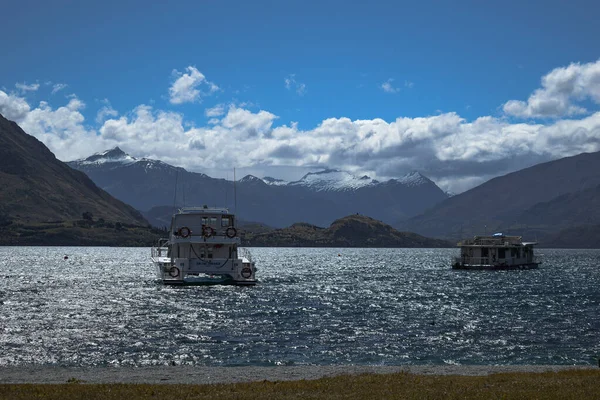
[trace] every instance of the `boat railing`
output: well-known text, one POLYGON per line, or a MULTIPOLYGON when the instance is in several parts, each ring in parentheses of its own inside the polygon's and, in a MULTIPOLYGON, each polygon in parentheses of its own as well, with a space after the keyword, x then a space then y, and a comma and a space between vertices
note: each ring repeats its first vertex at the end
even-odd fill
POLYGON ((245 258, 250 262, 252 263, 253 261, 252 256, 249 250, 245 248, 240 248, 242 247, 238 248, 238 256, 241 258, 245 258))
POLYGON ((478 257, 462 256, 460 257, 455 257, 454 259, 454 263, 456 263, 464 265, 484 265, 501 264, 489 257, 478 257))
POLYGON ((504 237, 476 237, 472 239, 464 239, 457 244, 460 246, 505 246, 518 245, 522 244, 521 237, 517 236, 506 236, 504 237))
POLYGON ((160 257, 167 257, 168 255, 168 247, 152 247, 151 252, 151 256, 155 258, 160 257))

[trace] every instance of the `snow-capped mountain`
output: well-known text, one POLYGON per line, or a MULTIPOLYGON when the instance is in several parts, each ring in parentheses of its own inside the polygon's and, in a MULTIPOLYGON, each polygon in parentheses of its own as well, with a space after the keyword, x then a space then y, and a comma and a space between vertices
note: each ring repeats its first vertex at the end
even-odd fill
POLYGON ((94 169, 110 169, 121 168, 127 166, 141 169, 147 172, 151 170, 176 170, 177 168, 161 161, 147 158, 136 158, 122 151, 119 146, 105 151, 97 153, 87 158, 73 161, 66 163, 73 168, 81 170, 85 172, 94 169))
POLYGON ((431 180, 423 175, 417 171, 412 171, 397 180, 401 183, 407 186, 412 187, 420 186, 432 182, 431 180))
POLYGON ((118 146, 114 148, 110 149, 103 152, 96 153, 91 156, 84 159, 80 160, 73 161, 73 163, 77 163, 80 165, 97 165, 109 163, 118 163, 124 165, 130 164, 138 161, 136 158, 129 155, 122 151, 118 146))
POLYGON ((417 172, 413 172, 401 178, 381 182, 366 176, 357 176, 345 171, 331 169, 307 174, 298 181, 289 182, 269 177, 259 178, 249 174, 235 183, 235 193, 233 182, 222 179, 213 178, 201 173, 196 173, 155 160, 130 156, 117 147, 68 164, 73 168, 82 170, 99 186, 121 200, 143 211, 159 206, 186 205, 220 205, 232 208, 237 204, 237 210, 243 219, 259 222, 276 227, 288 226, 296 222, 305 222, 327 227, 335 219, 357 212, 384 221, 393 222, 413 216, 443 200, 447 197, 442 190, 426 177, 417 172))
POLYGON ((263 177, 262 181, 269 185, 276 186, 280 186, 287 185, 289 182, 286 181, 281 179, 278 179, 270 177, 263 177))
POLYGON ((262 184, 267 183, 263 181, 265 180, 259 178, 252 175, 247 175, 238 181, 238 183, 258 183, 262 184))
POLYGON ((378 184, 379 182, 367 176, 358 177, 348 172, 332 169, 328 169, 323 171, 307 174, 299 180, 288 184, 292 186, 303 186, 314 191, 340 191, 353 190, 378 184))

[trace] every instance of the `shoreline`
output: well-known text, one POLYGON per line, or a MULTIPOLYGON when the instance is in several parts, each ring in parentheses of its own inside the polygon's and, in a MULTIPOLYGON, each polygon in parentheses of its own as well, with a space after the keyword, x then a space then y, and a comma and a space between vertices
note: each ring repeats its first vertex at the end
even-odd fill
POLYGON ((114 367, 68 367, 32 365, 28 366, 0 367, 0 384, 58 384, 72 382, 95 384, 113 383, 154 384, 206 384, 276 381, 312 380, 343 375, 376 374, 386 374, 402 372, 420 375, 449 375, 482 376, 498 373, 529 372, 534 373, 553 372, 578 369, 583 370, 599 369, 592 365, 421 365, 375 366, 342 365, 336 366, 285 366, 259 367, 249 366, 227 367, 185 366, 114 367))

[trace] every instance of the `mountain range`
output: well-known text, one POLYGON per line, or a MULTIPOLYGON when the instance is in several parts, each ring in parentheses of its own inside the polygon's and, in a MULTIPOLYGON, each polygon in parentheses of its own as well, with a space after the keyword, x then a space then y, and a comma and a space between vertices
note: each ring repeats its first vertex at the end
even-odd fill
POLYGON ((423 175, 415 171, 399 179, 378 181, 367 176, 355 176, 345 171, 328 170, 307 174, 298 181, 288 182, 269 177, 259 178, 249 175, 236 182, 237 195, 234 199, 233 182, 187 171, 156 160, 135 158, 116 148, 70 163, 74 168, 85 170, 92 178, 60 161, 39 141, 26 133, 16 124, 0 116, 0 244, 147 245, 162 233, 148 229, 148 220, 136 209, 141 210, 157 226, 168 226, 174 205, 224 205, 234 209, 237 200, 237 212, 249 238, 257 244, 290 240, 310 244, 310 237, 303 234, 313 231, 315 241, 337 246, 379 245, 397 246, 397 231, 408 231, 431 237, 454 239, 498 231, 525 236, 526 240, 539 239, 541 246, 600 248, 600 153, 585 153, 537 165, 496 178, 466 192, 450 197, 423 175), (338 219, 349 215, 343 225, 378 238, 375 243, 354 240, 351 234, 341 241, 336 236, 338 219), (358 214, 371 216, 376 223, 393 222, 394 227, 373 228, 376 224, 357 222, 358 214))
POLYGON ((448 197, 434 182, 417 172, 412 172, 401 178, 379 181, 366 176, 356 176, 344 171, 330 169, 307 174, 298 181, 288 182, 270 177, 259 178, 248 174, 235 183, 235 195, 233 182, 223 179, 212 178, 205 174, 186 171, 157 160, 132 157, 117 147, 80 160, 72 161, 67 165, 86 173, 97 184, 112 195, 144 212, 147 218, 156 225, 166 223, 153 208, 159 207, 171 214, 173 205, 218 205, 236 209, 238 215, 245 220, 256 221, 275 227, 284 227, 300 221, 320 226, 327 226, 336 219, 352 214, 359 213, 387 222, 405 219, 418 214, 448 197))
POLYGON ((420 215, 404 221, 397 221, 395 226, 427 236, 450 238, 457 238, 479 234, 498 232, 522 235, 538 239, 557 234, 559 230, 600 223, 600 152, 585 153, 540 164, 493 179, 465 192, 446 199, 420 215))

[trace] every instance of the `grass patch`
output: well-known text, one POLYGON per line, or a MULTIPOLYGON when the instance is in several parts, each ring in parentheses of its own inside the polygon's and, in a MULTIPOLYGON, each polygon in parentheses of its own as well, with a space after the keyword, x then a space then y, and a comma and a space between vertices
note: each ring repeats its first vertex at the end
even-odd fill
POLYGON ((537 373, 502 373, 485 376, 431 375, 418 375, 407 373, 381 374, 368 374, 352 376, 342 376, 306 381, 267 381, 248 383, 200 385, 165 384, 90 384, 80 383, 74 378, 63 384, 0 384, 0 399, 84 399, 88 400, 99 399, 178 399, 333 399, 488 399, 492 398, 513 399, 563 399, 567 400, 600 398, 600 370, 572 370, 568 371, 537 373))

